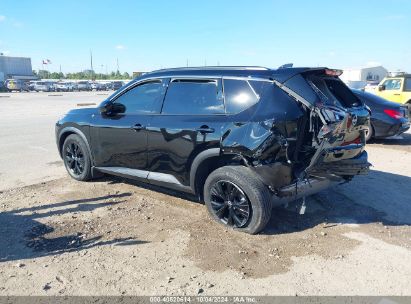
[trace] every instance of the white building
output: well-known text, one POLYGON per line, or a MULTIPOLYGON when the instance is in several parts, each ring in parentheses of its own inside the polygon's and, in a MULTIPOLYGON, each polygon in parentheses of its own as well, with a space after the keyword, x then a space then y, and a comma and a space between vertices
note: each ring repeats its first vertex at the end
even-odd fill
POLYGON ((367 67, 348 69, 343 69, 343 73, 340 77, 349 87, 359 89, 364 88, 367 83, 377 83, 381 81, 386 75, 387 77, 388 71, 384 67, 380 66, 376 66, 374 67, 367 67))
POLYGON ((37 79, 33 75, 32 67, 30 58, 22 57, 13 57, 0 55, 0 81, 3 81, 9 78, 20 79, 37 79))

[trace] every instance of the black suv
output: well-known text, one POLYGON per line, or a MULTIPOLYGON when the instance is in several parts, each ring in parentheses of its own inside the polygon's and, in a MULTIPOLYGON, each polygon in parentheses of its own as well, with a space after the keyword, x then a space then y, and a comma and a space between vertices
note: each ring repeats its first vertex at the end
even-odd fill
POLYGON ((207 68, 183 68, 162 70, 148 73, 122 87, 96 108, 75 109, 66 114, 56 125, 56 136, 58 149, 68 172, 74 179, 85 181, 99 176, 103 173, 141 180, 146 182, 195 194, 200 200, 205 202, 212 217, 224 224, 248 233, 256 233, 262 230, 270 218, 272 207, 313 194, 335 183, 350 181, 355 175, 368 173, 369 165, 365 150, 365 134, 368 129, 370 113, 364 105, 339 79, 340 71, 323 68, 285 68, 276 70, 257 67, 211 67, 207 68))

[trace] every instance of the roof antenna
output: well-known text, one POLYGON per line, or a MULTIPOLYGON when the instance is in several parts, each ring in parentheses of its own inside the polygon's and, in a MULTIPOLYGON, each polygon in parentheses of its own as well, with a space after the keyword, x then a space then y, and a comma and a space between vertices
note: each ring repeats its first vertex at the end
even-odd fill
POLYGON ((281 65, 278 69, 292 68, 293 67, 293 63, 286 63, 288 64, 281 65))

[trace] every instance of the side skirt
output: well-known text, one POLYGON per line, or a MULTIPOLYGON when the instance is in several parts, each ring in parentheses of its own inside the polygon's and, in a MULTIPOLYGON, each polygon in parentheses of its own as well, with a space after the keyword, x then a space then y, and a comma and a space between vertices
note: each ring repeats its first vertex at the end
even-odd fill
POLYGON ((147 183, 164 187, 193 194, 191 187, 181 184, 173 175, 169 174, 154 172, 143 170, 135 169, 120 167, 92 167, 97 171, 108 174, 141 181, 147 183))

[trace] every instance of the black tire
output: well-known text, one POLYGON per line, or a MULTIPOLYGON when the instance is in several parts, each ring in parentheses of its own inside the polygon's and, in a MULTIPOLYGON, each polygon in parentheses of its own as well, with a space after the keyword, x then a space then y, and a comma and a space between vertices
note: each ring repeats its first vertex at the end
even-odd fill
POLYGON ((75 134, 70 134, 65 140, 62 149, 62 153, 63 161, 67 171, 71 177, 79 181, 86 181, 91 180, 92 176, 91 169, 91 160, 86 143, 82 139, 79 135, 75 134))
POLYGON ((365 138, 366 142, 368 142, 373 138, 374 134, 374 129, 371 123, 369 125, 369 130, 370 131, 366 132, 365 138))
POLYGON ((226 166, 215 170, 208 177, 204 185, 204 197, 205 203, 210 214, 213 219, 227 227, 231 227, 237 230, 251 234, 255 234, 261 231, 267 224, 271 216, 272 208, 271 195, 269 189, 265 186, 251 169, 243 166, 226 166), (224 187, 231 196, 227 195, 224 198, 216 193, 221 188, 224 192, 224 187), (247 199, 247 204, 243 198, 247 199))
POLYGON ((408 110, 408 115, 411 116, 411 100, 410 100, 404 105, 407 106, 408 110))

